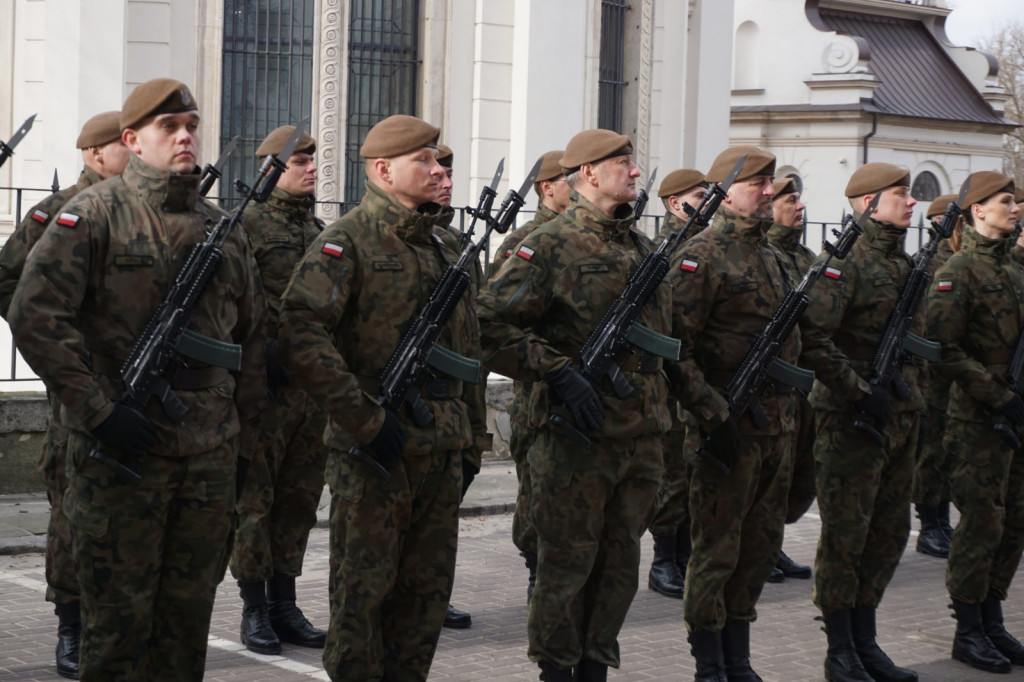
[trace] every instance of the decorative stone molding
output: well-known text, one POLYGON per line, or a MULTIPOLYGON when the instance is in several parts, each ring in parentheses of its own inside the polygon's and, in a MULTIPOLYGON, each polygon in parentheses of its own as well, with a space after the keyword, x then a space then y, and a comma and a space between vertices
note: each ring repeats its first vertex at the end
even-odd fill
MULTIPOLYGON (((315 33, 319 36, 313 68, 316 78, 314 82, 313 105, 315 120, 313 132, 317 139, 318 175, 316 195, 319 201, 333 202, 342 201, 341 189, 344 185, 345 163, 345 130, 344 121, 345 99, 344 94, 347 90, 347 70, 344 57, 347 53, 347 4, 337 0, 319 0, 316 15, 315 33)), ((318 210, 319 217, 329 222, 339 217, 339 208, 337 204, 321 204, 318 210)))
POLYGON ((832 41, 826 46, 822 56, 823 62, 822 66, 825 73, 835 74, 844 73, 864 73, 868 71, 866 61, 870 56, 863 51, 860 39, 848 36, 834 35, 832 41))
POLYGON ((654 18, 654 0, 642 0, 640 8, 639 63, 637 87, 638 91, 636 140, 634 140, 635 158, 641 161, 645 167, 649 165, 650 157, 651 105, 651 95, 654 18))

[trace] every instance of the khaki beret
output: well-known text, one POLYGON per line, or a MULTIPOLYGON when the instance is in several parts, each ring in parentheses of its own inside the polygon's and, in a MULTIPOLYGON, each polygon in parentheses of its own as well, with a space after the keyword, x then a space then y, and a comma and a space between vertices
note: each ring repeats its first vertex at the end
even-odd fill
POLYGON ((893 186, 910 186, 910 173, 906 168, 883 162, 874 162, 863 165, 854 172, 847 185, 845 192, 846 197, 851 198, 875 193, 893 186))
POLYGON ((436 147, 440 129, 414 116, 398 114, 387 117, 375 124, 368 133, 360 150, 360 155, 366 159, 396 157, 424 147, 436 147))
POLYGON ((183 83, 174 79, 161 78, 150 80, 137 86, 125 101, 120 116, 120 125, 121 129, 131 128, 150 116, 196 111, 198 107, 195 99, 187 86, 183 83))
POLYGON ((697 170, 689 169, 678 169, 665 176, 658 189, 658 197, 663 198, 684 192, 698 186, 707 186, 708 184, 703 173, 697 170))
MULTIPOLYGON (((287 125, 276 128, 267 135, 256 150, 256 156, 261 157, 280 154, 285 144, 295 130, 295 126, 287 125)), ((312 154, 316 152, 316 141, 307 132, 303 132, 293 152, 312 154)))
POLYGON ((773 184, 775 192, 775 196, 773 201, 785 195, 792 193, 798 193, 796 184, 792 176, 775 180, 773 184))
POLYGON ((559 165, 568 173, 574 171, 586 163, 595 163, 610 157, 633 153, 633 146, 628 136, 619 134, 613 131, 604 129, 591 129, 577 134, 569 141, 559 165))
POLYGON ((942 195, 933 200, 929 206, 925 214, 925 217, 930 220, 944 214, 949 204, 957 199, 956 195, 948 194, 950 195, 942 195))
POLYGON ((707 182, 723 182, 733 166, 743 154, 747 155, 744 165, 735 180, 740 181, 758 175, 774 175, 776 163, 776 155, 754 146, 744 145, 727 149, 718 155, 710 169, 706 174, 707 182))
POLYGON ((970 175, 965 182, 971 182, 961 208, 967 210, 971 205, 981 203, 996 194, 1002 192, 1015 193, 1014 179, 1000 173, 992 171, 980 171, 970 175))
POLYGON ((560 164, 564 154, 564 150, 554 150, 544 153, 540 158, 541 164, 534 184, 554 179, 564 174, 564 170, 560 164))
POLYGON ((440 165, 446 168, 453 168, 453 150, 445 144, 437 144, 438 154, 437 160, 440 165))
POLYGON ((76 148, 81 149, 103 146, 121 138, 120 111, 108 111, 91 117, 83 126, 76 142, 76 148))

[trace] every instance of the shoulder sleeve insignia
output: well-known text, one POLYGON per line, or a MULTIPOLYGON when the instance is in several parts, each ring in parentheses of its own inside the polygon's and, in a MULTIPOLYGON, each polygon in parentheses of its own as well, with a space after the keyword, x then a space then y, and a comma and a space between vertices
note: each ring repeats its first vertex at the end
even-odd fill
POLYGON ((950 280, 942 280, 937 282, 937 287, 936 287, 938 291, 953 291, 953 282, 950 280))
POLYGON ((528 261, 529 261, 535 253, 536 251, 526 246, 520 246, 515 254, 528 261))
POLYGON ((49 214, 42 210, 36 209, 31 216, 32 219, 41 224, 47 223, 49 219, 49 214))
POLYGON ((823 274, 827 277, 831 279, 837 280, 841 278, 841 270, 831 267, 826 267, 823 274))
POLYGON ((72 228, 76 227, 81 217, 70 213, 64 212, 57 218, 57 224, 67 227, 72 228))
POLYGON ((340 257, 343 253, 345 248, 340 245, 330 242, 325 242, 321 249, 321 253, 334 257, 340 257))
POLYGON ((698 262, 693 260, 683 259, 680 265, 680 269, 684 271, 691 272, 695 272, 698 268, 698 262))
POLYGON ((504 253, 504 258, 508 258, 512 256, 513 252, 512 248, 506 250, 504 253))

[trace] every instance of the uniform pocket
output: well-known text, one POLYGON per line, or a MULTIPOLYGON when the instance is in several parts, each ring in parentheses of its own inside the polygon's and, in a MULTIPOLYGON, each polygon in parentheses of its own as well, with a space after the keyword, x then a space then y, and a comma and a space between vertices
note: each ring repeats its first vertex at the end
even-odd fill
POLYGON ((106 508, 96 506, 82 500, 78 500, 73 509, 74 528, 76 532, 83 532, 93 538, 102 538, 108 533, 110 514, 106 508))

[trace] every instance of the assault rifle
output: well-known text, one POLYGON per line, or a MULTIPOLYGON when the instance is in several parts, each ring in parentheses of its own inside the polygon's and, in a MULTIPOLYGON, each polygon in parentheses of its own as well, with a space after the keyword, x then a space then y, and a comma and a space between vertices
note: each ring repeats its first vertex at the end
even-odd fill
POLYGON ((656 167, 651 174, 645 188, 640 189, 633 206, 634 222, 639 223, 642 217, 644 211, 649 200, 649 193, 652 187, 658 172, 658 167, 656 167))
MULTIPOLYGON (((235 135, 229 142, 222 152, 220 156, 214 164, 207 164, 202 170, 199 191, 200 196, 206 197, 211 189, 215 181, 221 178, 223 167, 232 154, 240 139, 240 135, 235 135)), ((287 164, 287 158, 285 158, 283 163, 287 164)))
POLYGON ((467 208, 467 212, 473 217, 470 226, 459 237, 459 248, 464 249, 471 242, 477 220, 482 218, 485 223, 489 222, 493 201, 497 197, 496 188, 503 174, 504 157, 499 162, 492 180, 491 184, 482 188, 477 207, 473 209, 467 208))
MULTIPOLYGON (((464 357, 438 344, 441 333, 470 283, 470 273, 492 231, 505 234, 514 222, 519 210, 525 203, 525 197, 540 170, 540 159, 533 167, 518 192, 511 189, 503 200, 496 217, 492 219, 483 208, 478 207, 479 215, 487 224, 484 235, 475 245, 472 241, 472 231, 475 220, 467 231, 466 243, 457 262, 449 264, 432 291, 426 303, 406 330, 379 377, 379 395, 376 402, 396 415, 405 404, 414 423, 423 428, 435 419, 416 386, 429 369, 469 383, 479 383, 480 361, 464 357)), ((349 454, 369 464, 377 475, 386 480, 390 477, 389 468, 394 462, 381 460, 357 444, 349 450, 349 454)), ((498 171, 490 188, 492 195, 504 164, 499 164, 498 171)), ((486 191, 481 195, 481 205, 485 203, 486 191)))
MULTIPOLYGON (((949 238, 962 214, 962 205, 970 184, 969 180, 964 184, 956 201, 949 204, 940 222, 932 222, 929 241, 914 255, 912 268, 904 284, 895 306, 890 314, 873 357, 869 382, 873 386, 880 386, 888 391, 891 387, 902 401, 911 397, 911 391, 901 372, 902 366, 912 354, 932 362, 939 362, 941 345, 912 333, 911 329, 919 306, 924 296, 929 279, 928 266, 938 247, 940 240, 949 238)), ((873 425, 870 417, 859 410, 855 417, 854 426, 879 445, 884 444, 884 424, 873 425)))
POLYGON ((32 114, 12 136, 7 143, 0 141, 0 167, 2 167, 8 158, 13 155, 15 148, 33 126, 34 120, 36 115, 32 114))
MULTIPOLYGON (((212 352, 225 360, 223 366, 236 371, 240 369, 241 357, 237 347, 190 332, 187 327, 208 285, 215 275, 224 256, 222 247, 241 219, 243 211, 250 201, 265 202, 276 184, 307 123, 303 119, 285 144, 279 156, 269 155, 262 165, 257 182, 246 192, 238 209, 229 217, 223 217, 209 233, 206 239, 192 248, 167 295, 154 312, 133 347, 121 370, 123 392, 116 402, 138 413, 143 411, 152 398, 158 399, 165 414, 171 422, 179 422, 189 410, 170 386, 174 373, 181 367, 181 355, 205 354, 200 359, 206 360, 212 352)), ((121 475, 133 483, 141 482, 141 476, 129 466, 103 451, 100 444, 88 456, 109 464, 121 475)), ((137 453, 123 453, 133 458, 137 453)))
MULTIPOLYGON (((667 236, 654 252, 649 252, 630 276, 623 291, 612 303, 581 349, 579 373, 595 387, 602 378, 607 376, 617 397, 626 399, 634 390, 614 358, 617 354, 630 345, 657 356, 672 360, 679 360, 680 342, 655 331, 638 322, 643 309, 667 274, 671 255, 682 242, 683 237, 695 222, 707 227, 746 160, 743 154, 736 162, 725 179, 720 183, 713 185, 683 227, 667 236)), ((559 431, 570 434, 582 442, 591 443, 589 436, 559 409, 549 412, 549 420, 559 431)))
MULTIPOLYGON (((881 194, 877 193, 858 221, 854 221, 851 216, 846 216, 842 232, 833 231, 837 239, 835 246, 826 240, 821 244, 824 253, 811 267, 796 287, 790 290, 752 346, 727 385, 726 394, 731 415, 737 420, 748 410, 755 427, 763 430, 771 423, 758 397, 769 378, 809 393, 813 385, 814 373, 779 359, 782 346, 800 320, 809 303, 809 292, 821 275, 829 272, 829 264, 832 258, 843 260, 852 248, 876 208, 881 194)), ((726 465, 712 458, 720 467, 726 465)))

